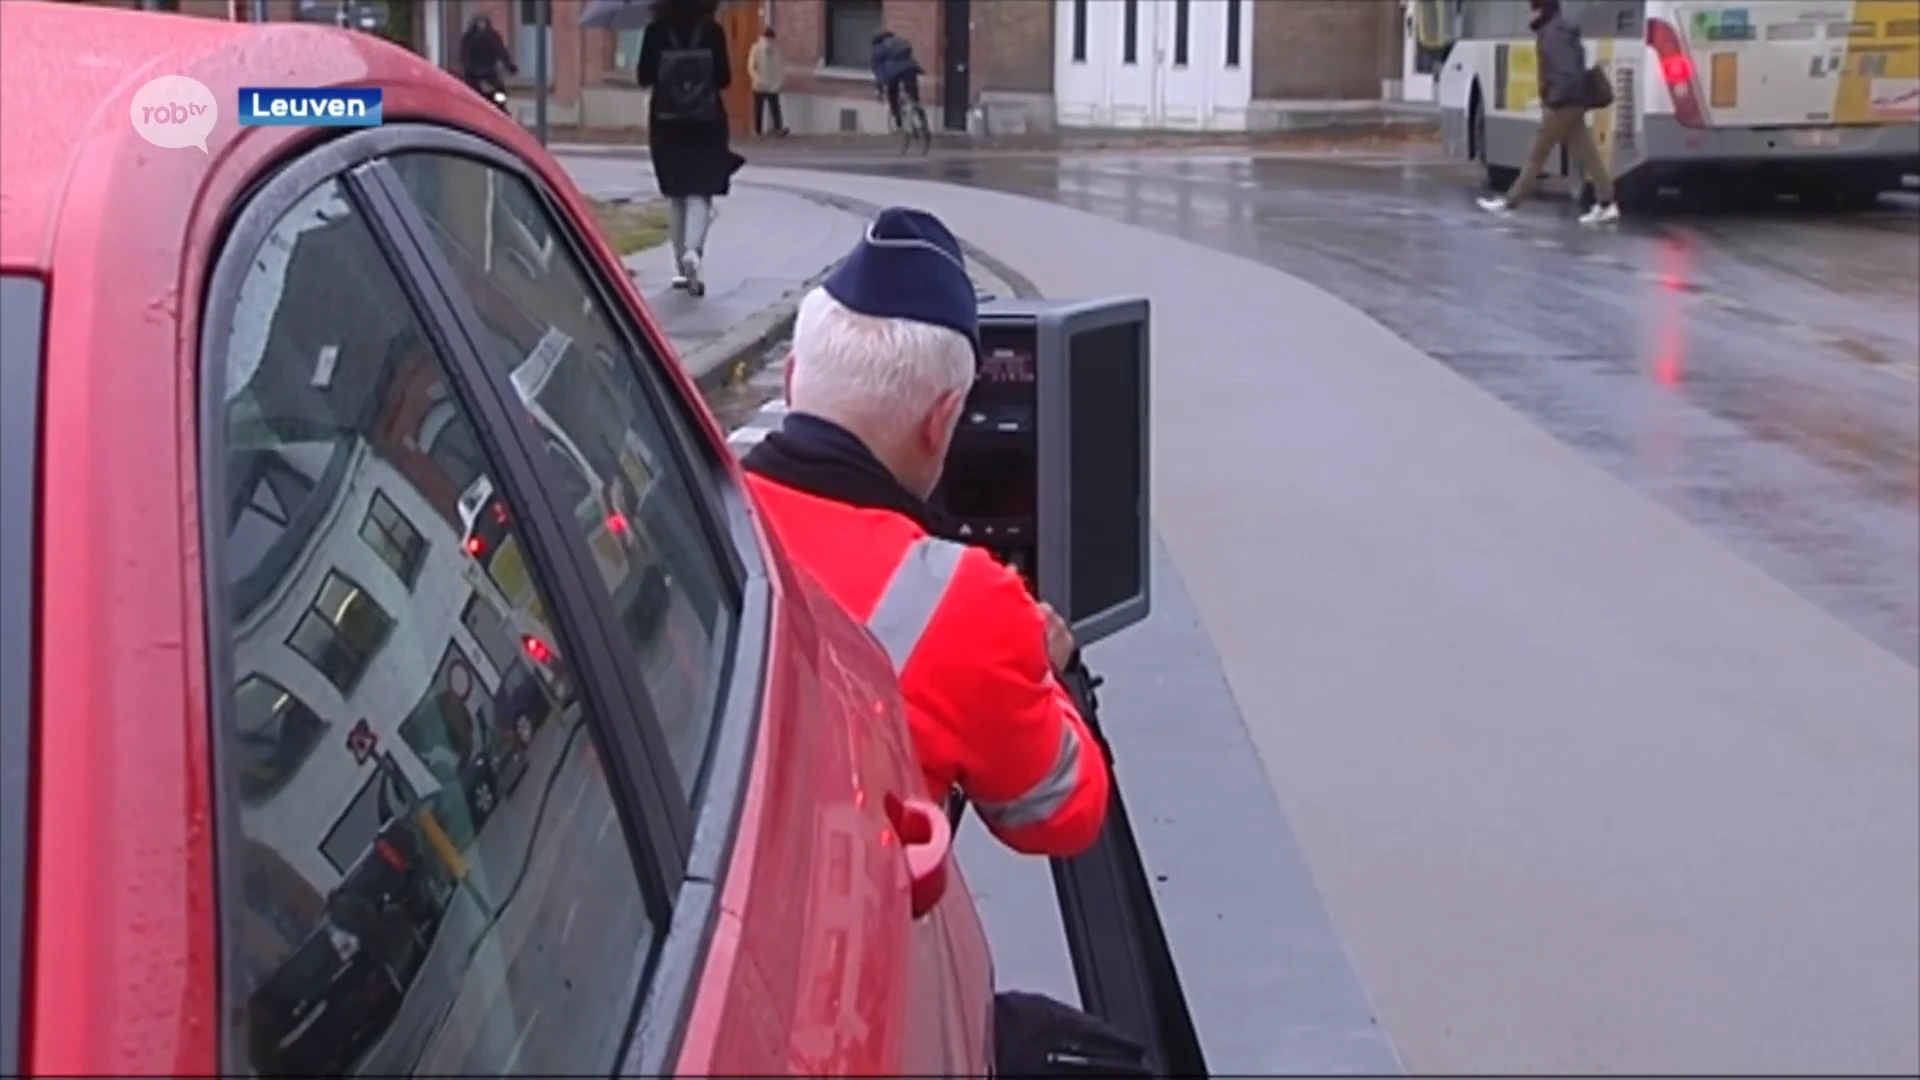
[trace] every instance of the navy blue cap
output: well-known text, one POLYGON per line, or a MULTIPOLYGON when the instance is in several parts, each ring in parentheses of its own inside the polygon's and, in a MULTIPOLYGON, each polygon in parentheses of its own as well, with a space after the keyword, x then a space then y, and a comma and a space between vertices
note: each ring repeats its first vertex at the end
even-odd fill
POLYGON ((965 269, 964 255, 957 239, 938 218, 924 211, 893 206, 880 212, 868 227, 865 237, 823 281, 824 290, 846 308, 871 317, 901 319, 950 328, 966 337, 979 357, 978 305, 975 288, 965 269))

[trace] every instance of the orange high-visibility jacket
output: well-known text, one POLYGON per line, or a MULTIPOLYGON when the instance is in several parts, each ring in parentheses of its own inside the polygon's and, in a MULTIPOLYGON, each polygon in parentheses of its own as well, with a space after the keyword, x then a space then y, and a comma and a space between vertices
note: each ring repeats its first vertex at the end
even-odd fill
POLYGON ((985 552, 931 536, 904 515, 827 500, 749 473, 748 484, 783 548, 823 589, 872 632, 892 661, 901 685, 915 749, 933 797, 942 798, 956 785, 967 795, 985 823, 1008 846, 1023 853, 1063 856, 1081 853, 1098 837, 1109 801, 1108 773, 1102 752, 1052 670, 1045 646, 1044 616, 1016 574, 985 552))

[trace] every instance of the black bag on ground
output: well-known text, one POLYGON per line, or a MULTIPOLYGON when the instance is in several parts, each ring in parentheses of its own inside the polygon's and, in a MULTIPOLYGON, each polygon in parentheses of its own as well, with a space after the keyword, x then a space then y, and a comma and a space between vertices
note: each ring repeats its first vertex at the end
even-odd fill
POLYGON ((996 1076, 1004 1078, 1083 1077, 1145 1078, 1158 1076, 1141 1045, 1090 1014, 1040 994, 1021 992, 996 993, 994 1012, 994 1055, 996 1076))
POLYGON ((1605 68, 1600 65, 1594 65, 1587 70, 1584 77, 1583 94, 1585 108, 1590 111, 1608 108, 1614 104, 1615 96, 1611 81, 1605 68))
POLYGON ((713 52, 701 42, 702 33, 696 32, 691 43, 670 39, 660 55, 658 74, 653 92, 656 99, 653 118, 664 122, 686 124, 712 123, 720 118, 719 98, 713 52))

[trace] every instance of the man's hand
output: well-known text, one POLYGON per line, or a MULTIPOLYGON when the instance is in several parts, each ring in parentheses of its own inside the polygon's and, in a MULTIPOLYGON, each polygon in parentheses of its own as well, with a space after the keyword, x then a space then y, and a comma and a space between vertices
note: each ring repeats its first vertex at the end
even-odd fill
POLYGON ((1045 621, 1045 645, 1051 663, 1056 673, 1063 673, 1070 662, 1076 647, 1071 630, 1066 621, 1048 604, 1043 602, 1039 605, 1045 621))

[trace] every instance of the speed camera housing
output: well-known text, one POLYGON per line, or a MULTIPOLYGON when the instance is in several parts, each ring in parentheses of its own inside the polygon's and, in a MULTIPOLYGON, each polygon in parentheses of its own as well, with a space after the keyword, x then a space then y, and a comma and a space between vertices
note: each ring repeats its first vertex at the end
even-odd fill
POLYGON ((1150 304, 1143 298, 1125 297, 1086 301, 994 301, 981 306, 981 362, 932 503, 946 516, 948 538, 986 548, 1019 571, 1037 596, 1067 617, 1080 644, 1089 644, 1144 619, 1150 610, 1150 304))

